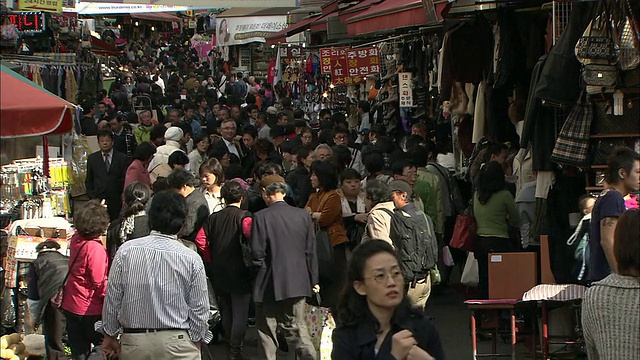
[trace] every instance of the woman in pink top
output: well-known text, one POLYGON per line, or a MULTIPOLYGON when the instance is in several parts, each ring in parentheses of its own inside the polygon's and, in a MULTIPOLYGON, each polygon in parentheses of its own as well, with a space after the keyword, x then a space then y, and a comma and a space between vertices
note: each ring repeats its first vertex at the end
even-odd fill
POLYGON ((68 343, 74 359, 81 359, 90 352, 92 343, 95 347, 102 342, 102 335, 94 330, 94 323, 100 320, 107 283, 108 255, 106 250, 101 241, 100 236, 104 234, 109 224, 109 216, 106 208, 97 200, 91 200, 75 214, 74 219, 76 233, 71 239, 69 245, 70 250, 69 269, 69 274, 65 284, 63 298, 61 306, 66 316, 66 329, 68 336, 68 343))
POLYGON ((151 186, 150 176, 147 169, 149 164, 155 153, 156 149, 151 143, 147 142, 138 145, 136 148, 133 155, 133 160, 127 169, 125 177, 124 188, 133 182, 138 181, 149 186, 151 186))

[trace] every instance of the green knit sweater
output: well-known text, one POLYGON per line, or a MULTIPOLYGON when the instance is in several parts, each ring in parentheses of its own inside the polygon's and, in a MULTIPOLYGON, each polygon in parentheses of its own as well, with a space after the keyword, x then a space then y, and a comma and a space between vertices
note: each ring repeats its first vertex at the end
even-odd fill
POLYGON ((502 190, 494 193, 486 204, 482 204, 479 202, 477 191, 474 195, 474 215, 477 223, 478 231, 478 236, 506 238, 509 238, 508 231, 508 224, 518 227, 519 222, 519 218, 514 199, 510 192, 506 190, 502 190))

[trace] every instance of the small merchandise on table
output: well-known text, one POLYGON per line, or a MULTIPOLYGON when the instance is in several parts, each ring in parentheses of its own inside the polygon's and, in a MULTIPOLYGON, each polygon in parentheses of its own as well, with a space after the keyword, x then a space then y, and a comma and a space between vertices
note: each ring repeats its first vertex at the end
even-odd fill
POLYGON ((58 157, 49 160, 50 179, 46 179, 43 175, 43 161, 40 157, 32 159, 16 160, 11 164, 2 166, 0 170, 1 188, 2 199, 0 208, 5 212, 9 211, 19 206, 16 210, 22 219, 33 218, 43 218, 57 216, 67 216, 70 212, 70 205, 67 192, 70 182, 70 170, 67 161, 58 157))

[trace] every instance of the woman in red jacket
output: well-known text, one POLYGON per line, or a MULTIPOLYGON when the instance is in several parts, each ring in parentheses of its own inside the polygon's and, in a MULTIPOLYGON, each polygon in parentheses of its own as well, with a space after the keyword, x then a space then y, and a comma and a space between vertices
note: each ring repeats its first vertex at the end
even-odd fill
POLYGON ((100 236, 104 234, 109 224, 109 216, 106 208, 97 200, 91 200, 75 214, 74 219, 76 233, 70 240, 69 274, 64 287, 64 293, 61 307, 66 315, 66 329, 68 336, 68 343, 74 359, 83 359, 91 350, 91 345, 98 346, 102 340, 102 334, 95 331, 94 326, 95 322, 101 319, 101 315, 107 282, 108 256, 106 249, 101 241, 100 236))

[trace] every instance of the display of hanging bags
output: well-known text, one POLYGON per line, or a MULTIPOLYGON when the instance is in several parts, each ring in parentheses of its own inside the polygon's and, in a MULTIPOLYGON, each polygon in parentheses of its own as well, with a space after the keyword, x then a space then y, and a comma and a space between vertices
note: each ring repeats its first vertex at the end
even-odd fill
POLYGON ((621 1, 622 9, 622 17, 619 32, 619 58, 618 65, 621 71, 629 71, 637 68, 640 64, 640 31, 638 28, 638 23, 632 8, 628 0, 621 1))
POLYGON ((613 3, 609 1, 600 1, 597 5, 593 18, 576 44, 575 51, 576 56, 583 65, 582 72, 582 79, 588 94, 609 93, 614 92, 619 79, 619 71, 616 65, 619 61, 619 42, 617 36, 617 29, 613 15, 613 3))
POLYGON ((560 132, 551 156, 551 160, 559 164, 563 164, 579 166, 587 165, 590 130, 591 123, 593 118, 593 105, 583 89, 579 100, 569 114, 560 132))

